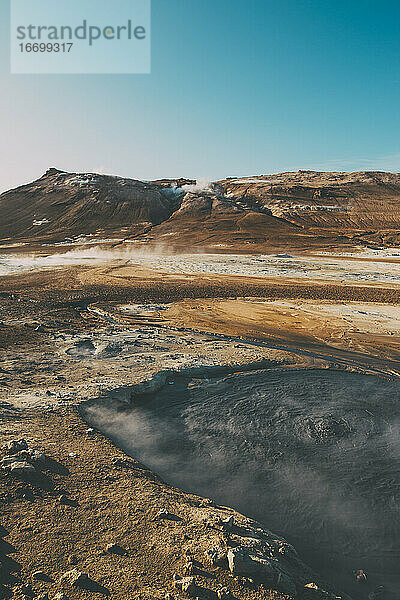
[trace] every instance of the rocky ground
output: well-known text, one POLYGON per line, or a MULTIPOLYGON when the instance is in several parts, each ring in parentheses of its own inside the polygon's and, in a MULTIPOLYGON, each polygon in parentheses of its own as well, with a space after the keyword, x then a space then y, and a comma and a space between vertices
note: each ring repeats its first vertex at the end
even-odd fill
POLYGON ((331 367, 394 375, 399 373, 397 325, 392 322, 368 338, 369 322, 357 317, 350 329, 332 309, 339 301, 380 302, 385 308, 397 305, 400 291, 394 286, 335 285, 327 282, 302 283, 205 275, 166 274, 119 264, 95 266, 78 266, 6 276, 0 279, 1 436, 0 507, 2 518, 0 560, 3 595, 18 598, 87 598, 106 594, 116 598, 227 598, 343 598, 304 565, 292 547, 280 538, 229 508, 215 506, 212 501, 172 488, 85 423, 84 403, 126 401, 153 388, 168 379, 170 373, 203 371, 222 368, 226 370, 331 367), (324 314, 317 313, 322 301, 324 314))

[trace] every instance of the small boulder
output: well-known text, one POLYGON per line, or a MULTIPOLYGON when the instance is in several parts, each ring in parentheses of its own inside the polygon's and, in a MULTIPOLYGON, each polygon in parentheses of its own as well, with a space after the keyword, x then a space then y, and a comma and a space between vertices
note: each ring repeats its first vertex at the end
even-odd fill
POLYGON ((229 569, 234 575, 255 576, 268 582, 268 584, 288 595, 295 596, 297 592, 296 587, 292 580, 284 573, 279 570, 271 561, 255 553, 250 549, 245 547, 229 548, 227 556, 229 569))
POLYGON ((45 468, 48 461, 47 457, 46 456, 43 452, 36 450, 30 450, 29 453, 29 459, 31 463, 35 466, 39 468, 45 468))
POLYGON ((172 513, 171 513, 164 509, 160 509, 156 515, 156 519, 160 520, 181 521, 182 521, 182 518, 172 513))
POLYGON ((2 464, 2 468, 8 471, 13 475, 21 477, 31 477, 35 476, 36 470, 34 466, 28 462, 24 460, 17 460, 3 459, 2 464))
POLYGON ((184 593, 190 596, 194 596, 196 592, 196 586, 193 577, 184 577, 183 580, 181 588, 183 593, 184 593))
POLYGON ((215 502, 211 499, 207 498, 203 498, 200 502, 200 506, 207 507, 215 507, 215 502))
POLYGON ((119 467, 127 469, 133 469, 135 468, 135 464, 133 460, 125 458, 120 457, 116 457, 112 459, 112 463, 114 467, 119 467))
POLYGON ((304 584, 304 589, 308 594, 304 595, 305 600, 332 600, 336 597, 329 592, 323 589, 318 585, 314 582, 311 582, 305 585, 304 584))
POLYGON ((193 576, 189 576, 181 577, 175 574, 173 578, 173 583, 176 588, 181 590, 181 591, 189 596, 196 596, 197 587, 195 583, 195 580, 193 576))
POLYGON ((358 570, 354 572, 355 578, 358 584, 365 584, 367 581, 367 576, 365 572, 361 569, 358 569, 358 570))
POLYGON ((227 555, 229 569, 232 573, 240 575, 260 575, 272 577, 277 573, 270 561, 250 555, 246 549, 238 547, 238 548, 229 548, 227 555))
POLYGON ((254 585, 254 581, 252 578, 248 577, 242 577, 241 580, 240 580, 243 585, 247 587, 251 587, 254 585))
POLYGON ((291 578, 283 572, 279 572, 277 576, 276 583, 276 588, 283 593, 292 597, 295 598, 297 594, 297 589, 295 584, 291 578))
POLYGON ((316 583, 312 582, 310 582, 304 586, 305 589, 316 590, 314 591, 319 591, 320 588, 319 587, 316 583))
POLYGON ((7 450, 8 454, 15 454, 20 451, 24 450, 28 450, 28 444, 25 439, 22 439, 18 440, 14 440, 10 441, 7 445, 7 450))
POLYGON ((87 574, 78 570, 79 569, 75 568, 63 574, 60 579, 60 583, 66 582, 75 587, 80 587, 85 586, 88 582, 89 578, 87 574))
POLYGON ((74 507, 78 506, 78 502, 75 500, 68 497, 68 495, 64 494, 63 494, 58 497, 58 500, 61 505, 62 505, 74 507))
POLYGON ((115 543, 108 543, 106 547, 106 552, 109 553, 118 555, 123 556, 125 556, 129 553, 124 548, 119 545, 115 543))
POLYGON ((221 521, 222 527, 225 531, 231 531, 234 525, 234 519, 233 515, 232 515, 225 519, 224 519, 221 521))
POLYGON ((29 488, 19 488, 17 491, 17 493, 18 497, 29 501, 33 501, 35 498, 33 491, 29 488))
POLYGON ((228 563, 227 556, 226 552, 221 548, 213 547, 205 552, 205 554, 210 561, 213 566, 218 566, 224 568, 228 567, 228 563))
POLYGON ((380 585, 368 595, 368 600, 388 600, 389 598, 388 594, 387 594, 384 585, 380 585))

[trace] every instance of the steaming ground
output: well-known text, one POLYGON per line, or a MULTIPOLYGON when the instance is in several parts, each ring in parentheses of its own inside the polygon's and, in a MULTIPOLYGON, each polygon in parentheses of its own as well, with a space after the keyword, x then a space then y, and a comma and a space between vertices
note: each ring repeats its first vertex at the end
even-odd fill
POLYGON ((153 469, 169 482, 186 490, 208 496, 225 505, 232 506, 256 518, 292 543, 313 567, 357 597, 366 598, 365 592, 354 586, 353 569, 364 569, 368 574, 371 587, 383 583, 394 593, 400 589, 398 566, 400 558, 399 525, 400 498, 398 485, 399 473, 400 383, 357 374, 315 370, 261 372, 206 379, 176 378, 150 399, 139 400, 128 410, 94 408, 90 410, 90 421, 116 441, 118 445, 153 469))
POLYGON ((182 254, 170 255, 163 253, 162 247, 158 253, 135 250, 126 246, 122 249, 107 249, 97 245, 86 248, 79 248, 62 253, 45 253, 5 254, 0 255, 0 275, 4 275, 38 269, 40 270, 77 265, 94 265, 112 261, 121 261, 128 266, 132 265, 168 273, 181 274, 239 276, 262 278, 274 278, 320 280, 336 282, 362 282, 366 284, 382 283, 400 285, 400 264, 399 253, 383 254, 378 256, 377 252, 370 254, 363 254, 358 260, 356 255, 315 256, 267 255, 192 254, 182 254))
POLYGON ((210 274, 276 278, 299 279, 303 278, 345 282, 356 281, 369 282, 400 283, 400 264, 364 263, 360 261, 347 261, 343 259, 298 257, 287 255, 246 255, 248 256, 199 254, 200 255, 181 255, 170 257, 148 257, 141 259, 140 263, 155 269, 172 273, 210 274))

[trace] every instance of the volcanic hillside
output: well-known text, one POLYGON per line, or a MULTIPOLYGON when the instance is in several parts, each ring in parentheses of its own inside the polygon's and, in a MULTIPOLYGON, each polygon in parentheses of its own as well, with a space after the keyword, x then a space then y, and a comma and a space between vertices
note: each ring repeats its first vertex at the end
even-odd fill
POLYGON ((306 171, 242 178, 229 178, 202 187, 187 179, 169 179, 147 182, 95 174, 75 174, 49 169, 41 178, 31 183, 0 195, 0 238, 9 241, 58 241, 90 235, 95 239, 110 238, 169 246, 178 249, 201 248, 211 250, 263 251, 269 248, 299 248, 334 247, 374 243, 387 245, 400 243, 400 174, 379 172, 329 173, 306 171))
POLYGON ((156 185, 135 180, 95 174, 78 174, 64 172, 51 168, 39 179, 31 183, 6 192, 0 195, 0 238, 16 238, 50 240, 63 240, 67 237, 91 234, 99 236, 114 234, 130 236, 146 230, 168 218, 178 206, 176 195, 172 192, 171 183, 160 182, 156 185))

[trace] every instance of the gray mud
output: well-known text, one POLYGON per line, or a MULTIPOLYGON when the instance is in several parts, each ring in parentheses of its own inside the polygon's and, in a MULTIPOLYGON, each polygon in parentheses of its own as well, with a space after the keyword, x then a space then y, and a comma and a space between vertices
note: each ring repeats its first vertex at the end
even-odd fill
POLYGON ((334 583, 355 597, 366 598, 370 590, 383 583, 396 595, 400 589, 400 492, 399 488, 400 428, 400 382, 355 373, 318 370, 275 370, 196 379, 175 376, 156 394, 138 399, 129 407, 99 405, 88 408, 88 419, 125 450, 160 474, 167 482, 233 507, 256 519, 294 545, 303 559, 334 583), (362 569, 368 573, 368 586, 363 590, 354 583, 354 569, 362 569))

